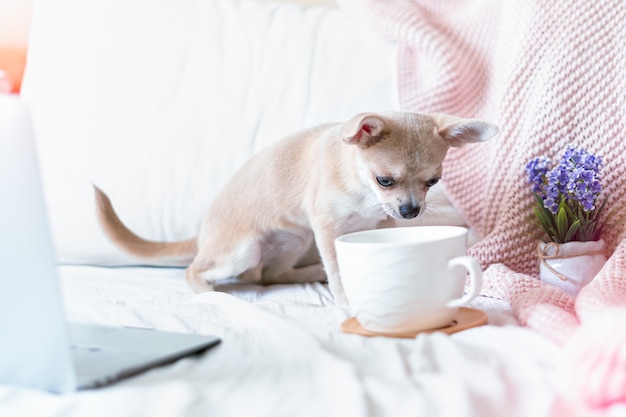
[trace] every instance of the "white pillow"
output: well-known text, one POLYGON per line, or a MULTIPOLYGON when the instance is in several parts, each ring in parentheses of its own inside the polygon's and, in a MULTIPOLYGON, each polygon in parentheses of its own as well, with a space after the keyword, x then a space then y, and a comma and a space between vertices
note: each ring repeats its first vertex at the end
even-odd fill
POLYGON ((32 112, 52 229, 59 262, 119 265, 138 263, 115 248, 103 235, 94 216, 92 181, 108 193, 123 222, 146 239, 175 240, 196 235, 204 211, 228 177, 256 151, 291 132, 321 123, 345 120, 362 111, 379 111, 397 108, 396 75, 396 46, 336 9, 313 8, 240 0, 48 0, 35 3, 28 59, 22 94, 32 112))

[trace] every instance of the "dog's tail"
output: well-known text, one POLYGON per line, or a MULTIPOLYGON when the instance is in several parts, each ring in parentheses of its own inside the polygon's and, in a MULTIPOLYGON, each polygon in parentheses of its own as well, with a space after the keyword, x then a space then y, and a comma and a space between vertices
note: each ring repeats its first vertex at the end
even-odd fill
POLYGON ((173 242, 160 242, 147 240, 137 235, 124 225, 114 210, 109 198, 104 192, 94 185, 95 198, 98 221, 106 236, 119 247, 128 253, 138 258, 146 260, 151 260, 173 266, 176 265, 186 266, 190 264, 197 252, 197 239, 194 238, 183 241, 173 242))

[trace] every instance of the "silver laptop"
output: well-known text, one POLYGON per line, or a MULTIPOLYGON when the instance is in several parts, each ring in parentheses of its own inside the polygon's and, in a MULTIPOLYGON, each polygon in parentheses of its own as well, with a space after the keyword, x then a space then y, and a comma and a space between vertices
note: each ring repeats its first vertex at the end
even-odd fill
POLYGON ((65 321, 40 179, 32 130, 28 112, 18 97, 0 94, 0 384, 25 386, 60 393, 86 388, 95 388, 190 355, 197 354, 219 343, 219 339, 212 336, 170 333, 146 329, 101 326, 71 323, 65 321))

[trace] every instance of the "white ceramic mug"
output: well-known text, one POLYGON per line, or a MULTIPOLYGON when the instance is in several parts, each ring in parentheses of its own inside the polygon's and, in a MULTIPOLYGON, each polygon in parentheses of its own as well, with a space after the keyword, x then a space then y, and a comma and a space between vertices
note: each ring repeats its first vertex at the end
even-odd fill
POLYGON ((339 270, 344 289, 353 314, 364 328, 371 331, 385 333, 395 333, 444 327, 451 324, 459 307, 475 298, 479 293, 482 286, 482 271, 476 260, 466 255, 467 245, 467 228, 453 226, 420 226, 370 230, 343 235, 335 240, 339 270), (463 296, 467 270, 470 276, 469 292, 463 296))

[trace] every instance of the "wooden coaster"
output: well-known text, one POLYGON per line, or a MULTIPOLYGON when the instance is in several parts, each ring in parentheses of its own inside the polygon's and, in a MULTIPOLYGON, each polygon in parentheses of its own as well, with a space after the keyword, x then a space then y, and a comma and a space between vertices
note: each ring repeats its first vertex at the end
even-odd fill
POLYGON ((429 329, 395 333, 388 333, 376 332, 365 329, 358 321, 355 316, 348 319, 341 324, 341 330, 345 333, 356 334, 370 337, 377 336, 381 336, 401 338, 415 338, 418 334, 423 333, 443 332, 448 334, 452 334, 467 329, 487 324, 488 320, 486 313, 480 310, 467 307, 460 307, 452 323, 448 326, 435 329, 429 329))

